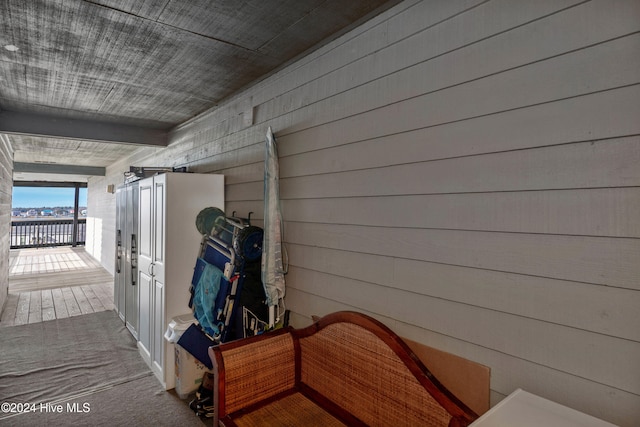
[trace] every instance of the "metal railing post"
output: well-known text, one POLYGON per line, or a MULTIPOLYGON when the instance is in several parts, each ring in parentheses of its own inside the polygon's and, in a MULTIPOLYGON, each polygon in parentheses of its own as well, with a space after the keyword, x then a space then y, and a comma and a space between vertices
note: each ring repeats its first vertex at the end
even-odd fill
POLYGON ((72 238, 72 247, 76 247, 78 242, 78 221, 79 199, 79 193, 80 187, 78 183, 76 183, 75 186, 74 210, 72 238))

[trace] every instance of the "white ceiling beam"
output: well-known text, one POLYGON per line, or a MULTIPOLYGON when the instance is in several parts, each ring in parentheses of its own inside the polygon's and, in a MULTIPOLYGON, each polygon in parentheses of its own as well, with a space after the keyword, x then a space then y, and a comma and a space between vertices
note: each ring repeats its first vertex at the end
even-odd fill
POLYGON ((0 111, 0 133, 26 135, 42 137, 63 138, 90 141, 134 144, 156 146, 168 146, 168 131, 160 129, 92 120, 66 118, 41 114, 7 111, 0 111))

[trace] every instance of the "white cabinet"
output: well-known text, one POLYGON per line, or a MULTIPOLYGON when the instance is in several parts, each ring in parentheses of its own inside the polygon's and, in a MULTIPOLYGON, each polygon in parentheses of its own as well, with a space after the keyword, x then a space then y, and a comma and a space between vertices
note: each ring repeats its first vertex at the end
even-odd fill
POLYGON ((137 244, 138 222, 138 183, 135 182, 118 187, 116 191, 116 262, 114 276, 114 303, 119 315, 132 335, 137 339, 138 333, 139 310, 137 276, 137 244))
POLYGON ((201 210, 207 207, 217 207, 224 210, 224 179, 223 175, 179 173, 167 173, 140 180, 139 185, 139 234, 138 251, 139 321, 138 345, 141 355, 167 390, 175 387, 173 344, 167 343, 163 336, 172 318, 192 312, 188 306, 190 284, 202 237, 196 227, 196 217, 201 210))

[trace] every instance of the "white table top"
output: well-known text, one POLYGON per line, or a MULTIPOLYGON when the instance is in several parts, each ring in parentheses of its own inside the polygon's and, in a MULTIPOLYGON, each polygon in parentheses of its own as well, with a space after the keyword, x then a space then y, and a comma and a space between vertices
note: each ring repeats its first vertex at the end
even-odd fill
POLYGON ((470 427, 538 427, 542 426, 553 427, 616 427, 615 425, 527 392, 521 389, 517 389, 470 425, 470 427))

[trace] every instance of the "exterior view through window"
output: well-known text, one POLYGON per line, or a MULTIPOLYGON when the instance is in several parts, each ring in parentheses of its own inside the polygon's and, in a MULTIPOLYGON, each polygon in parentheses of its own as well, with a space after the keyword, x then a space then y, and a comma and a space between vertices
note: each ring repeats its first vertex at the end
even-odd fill
POLYGON ((11 231, 11 248, 41 247, 85 244, 85 228, 87 213, 87 186, 74 185, 70 186, 59 187, 41 186, 14 186, 12 196, 11 231), (77 191, 78 203, 76 209, 76 191, 77 191))

